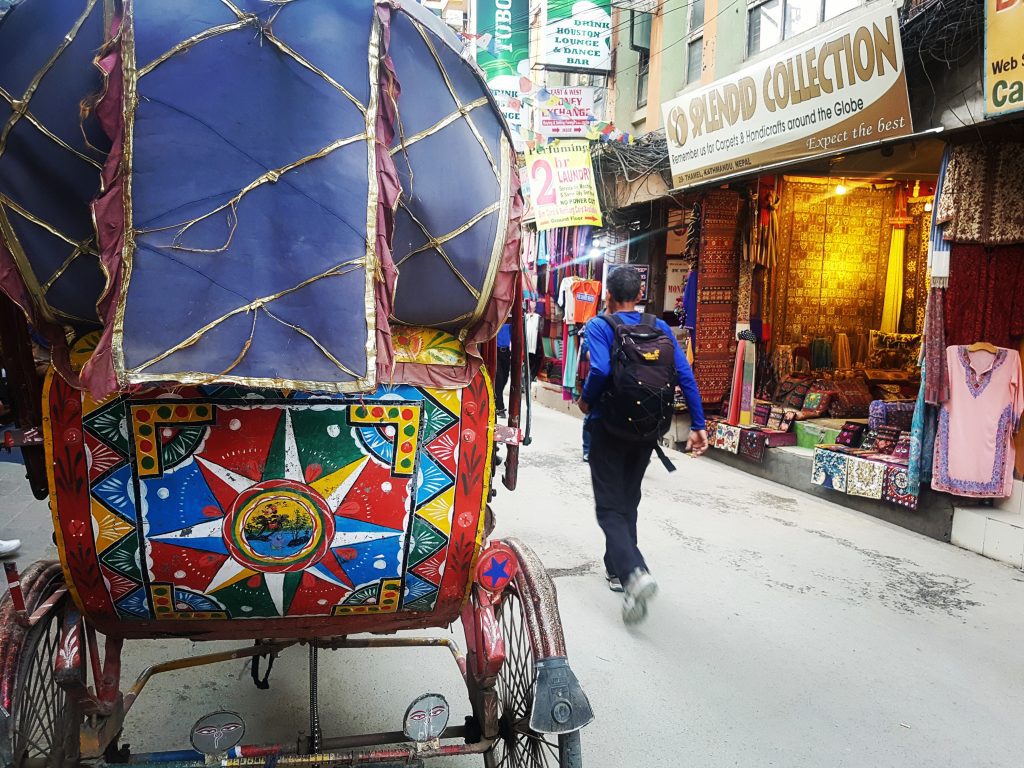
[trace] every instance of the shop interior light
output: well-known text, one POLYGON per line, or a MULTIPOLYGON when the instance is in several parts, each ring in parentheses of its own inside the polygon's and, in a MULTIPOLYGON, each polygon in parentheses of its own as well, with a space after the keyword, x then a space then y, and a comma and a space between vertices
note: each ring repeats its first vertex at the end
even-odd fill
POLYGON ((601 258, 601 251, 596 248, 591 248, 587 254, 587 258, 591 260, 595 260, 601 258))
POLYGON ((836 186, 834 191, 836 195, 840 196, 847 194, 847 187, 842 183, 836 184, 836 186))
POLYGON ((931 202, 926 202, 924 205, 924 211, 927 212, 931 212, 933 208, 933 206, 931 202))

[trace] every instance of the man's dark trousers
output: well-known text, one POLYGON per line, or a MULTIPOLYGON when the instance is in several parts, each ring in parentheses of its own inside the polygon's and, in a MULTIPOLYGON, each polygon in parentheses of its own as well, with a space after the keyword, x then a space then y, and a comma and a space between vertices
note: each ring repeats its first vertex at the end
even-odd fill
POLYGON ((511 348, 507 347, 498 347, 497 352, 497 367, 495 379, 495 389, 496 411, 505 411, 504 395, 504 391, 509 379, 511 366, 511 348))
POLYGON ((637 544, 637 526, 638 508, 641 498, 641 484, 654 448, 654 442, 637 443, 619 439, 608 433, 599 417, 591 420, 591 441, 589 461, 597 518, 606 538, 605 567, 608 573, 618 577, 624 585, 636 568, 646 569, 646 564, 637 544))

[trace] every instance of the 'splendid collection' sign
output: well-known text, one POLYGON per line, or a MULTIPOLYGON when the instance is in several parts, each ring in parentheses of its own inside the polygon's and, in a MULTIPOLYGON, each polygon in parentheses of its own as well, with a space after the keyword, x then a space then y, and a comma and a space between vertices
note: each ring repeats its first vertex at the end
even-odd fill
POLYGON ((746 67, 732 75, 662 104, 674 186, 685 187, 796 159, 839 151, 913 133, 896 7, 884 3, 859 16, 849 24, 746 67))

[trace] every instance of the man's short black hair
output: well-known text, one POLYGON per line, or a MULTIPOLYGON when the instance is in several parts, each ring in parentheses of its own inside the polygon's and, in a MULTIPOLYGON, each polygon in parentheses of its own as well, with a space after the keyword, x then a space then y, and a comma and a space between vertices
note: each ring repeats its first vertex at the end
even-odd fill
POLYGON ((613 300, 620 303, 635 302, 638 298, 641 287, 641 277, 639 271, 631 265, 620 265, 609 273, 607 280, 607 288, 613 300))

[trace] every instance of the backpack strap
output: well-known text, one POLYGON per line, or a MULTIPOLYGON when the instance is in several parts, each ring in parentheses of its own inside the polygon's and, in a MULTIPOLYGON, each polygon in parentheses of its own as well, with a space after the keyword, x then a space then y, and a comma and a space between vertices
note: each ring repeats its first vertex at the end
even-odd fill
POLYGON ((607 312, 598 316, 610 325, 613 331, 619 327, 623 326, 625 324, 623 320, 615 314, 607 312))
POLYGON ((677 468, 675 466, 665 453, 660 442, 655 442, 654 451, 668 472, 675 472, 677 468))

